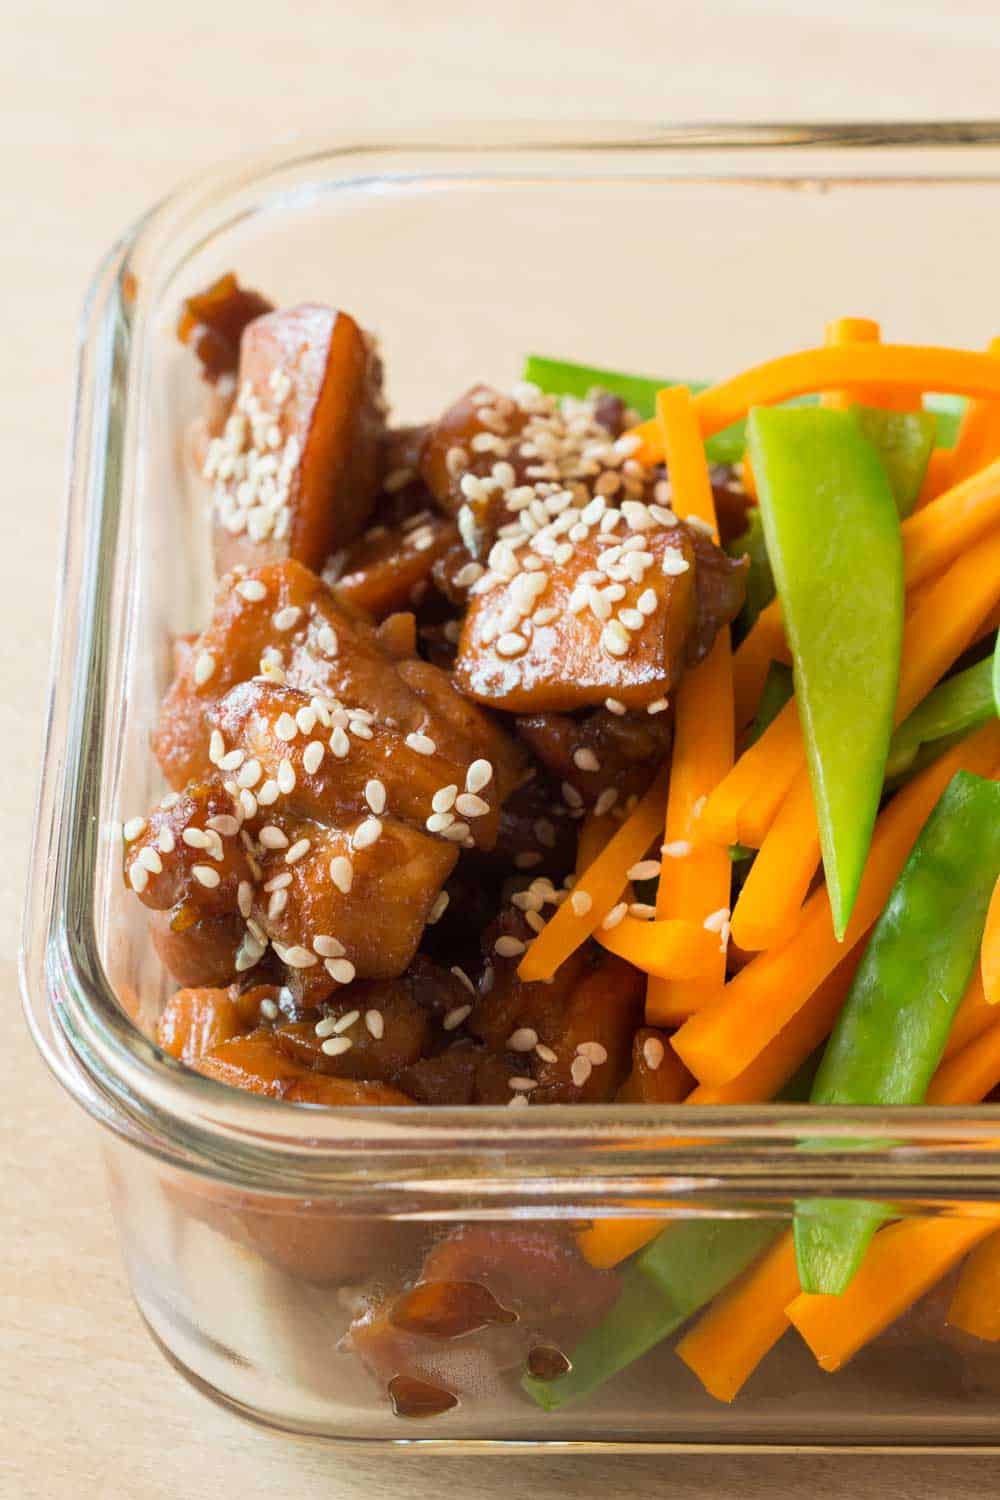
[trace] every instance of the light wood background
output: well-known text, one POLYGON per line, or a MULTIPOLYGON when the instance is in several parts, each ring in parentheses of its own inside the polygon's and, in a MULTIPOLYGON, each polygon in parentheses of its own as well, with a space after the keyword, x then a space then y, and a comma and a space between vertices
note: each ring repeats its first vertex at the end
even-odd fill
POLYGON ((19 1018, 14 960, 40 738, 77 315, 90 270, 117 231, 183 176, 220 157, 301 131, 382 126, 431 119, 586 116, 598 119, 689 119, 988 116, 997 112, 1000 24, 995 0, 682 0, 510 0, 472 7, 467 0, 300 0, 285 4, 255 0, 10 0, 0 13, 0 302, 6 367, 0 413, 0 640, 2 648, 0 807, 6 864, 0 886, 0 985, 6 1014, 0 1146, 0 1494, 4 1500, 185 1500, 207 1495, 342 1500, 404 1492, 420 1500, 448 1487, 489 1500, 519 1486, 537 1496, 781 1497, 806 1490, 813 1496, 964 1497, 991 1491, 989 1461, 930 1459, 455 1459, 345 1454, 289 1442, 243 1425, 196 1396, 154 1351, 131 1306, 107 1213, 94 1136, 38 1063, 19 1018))

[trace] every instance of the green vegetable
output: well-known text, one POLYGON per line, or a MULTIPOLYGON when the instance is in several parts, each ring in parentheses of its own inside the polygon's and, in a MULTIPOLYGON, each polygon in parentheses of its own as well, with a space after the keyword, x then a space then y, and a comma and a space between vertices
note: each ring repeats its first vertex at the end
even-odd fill
POLYGON ((892 737, 886 768, 886 778, 897 778, 911 771, 922 748, 948 741, 952 736, 967 734, 1000 712, 994 694, 995 660, 986 659, 939 684, 897 728, 892 737))
POLYGON ((937 419, 937 442, 941 447, 949 448, 953 447, 957 439, 959 429, 966 404, 965 398, 952 395, 927 394, 924 398, 925 409, 934 413, 937 419))
POLYGON ((926 412, 896 412, 856 405, 850 408, 864 434, 878 451, 894 494, 899 515, 903 519, 911 513, 919 496, 935 441, 937 422, 934 414, 926 412))
POLYGON ((725 550, 731 557, 739 558, 745 555, 749 557, 749 568, 747 573, 745 601, 736 623, 738 636, 742 639, 750 631, 760 614, 775 597, 775 585, 764 534, 763 522, 759 508, 754 506, 747 511, 747 528, 742 534, 727 544, 725 550))
POLYGON ((774 720, 791 697, 794 690, 793 670, 782 662, 772 661, 769 666, 756 713, 748 735, 748 743, 752 744, 759 739, 774 720))
POLYGON ((794 663, 796 692, 818 820, 825 873, 837 936, 843 937, 860 882, 882 790, 898 685, 904 590, 900 527, 894 497, 877 453, 852 413, 827 409, 758 409, 750 412, 748 436, 767 544, 794 663))
MULTIPOLYGON (((976 961, 990 900, 1000 866, 1000 784, 960 771, 950 782, 923 829, 877 923, 823 1057, 812 1092, 812 1103, 824 1105, 905 1105, 921 1103, 941 1057, 953 1019, 976 961)), ((801 1285, 805 1291, 841 1294, 850 1282, 875 1231, 891 1210, 877 1203, 819 1200, 796 1207, 795 1238, 801 1285)))
MULTIPOLYGON (((530 354, 526 359, 522 377, 548 394, 572 396, 583 399, 596 389, 620 396, 643 420, 655 416, 655 400, 657 391, 667 385, 677 383, 674 379, 645 377, 530 354)), ((745 446, 745 424, 740 422, 708 439, 705 452, 712 463, 733 464, 741 460, 745 446)), ((705 382, 685 381, 694 393, 705 388, 705 382)))
POLYGON ((681 1219, 667 1228, 632 1260, 622 1275, 620 1297, 605 1318, 583 1338, 572 1353, 570 1372, 551 1381, 524 1376, 523 1389, 542 1407, 552 1410, 584 1397, 668 1336, 747 1267, 777 1234, 781 1226, 775 1221, 756 1219, 681 1219))

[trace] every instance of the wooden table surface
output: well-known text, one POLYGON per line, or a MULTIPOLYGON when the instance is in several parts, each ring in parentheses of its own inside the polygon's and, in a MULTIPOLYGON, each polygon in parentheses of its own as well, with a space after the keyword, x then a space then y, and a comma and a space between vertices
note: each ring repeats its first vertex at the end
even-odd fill
POLYGON ((356 130, 430 119, 591 115, 596 119, 688 119, 987 116, 996 110, 998 32, 995 0, 939 6, 932 0, 837 0, 740 0, 501 3, 475 9, 456 0, 263 3, 126 0, 7 0, 0 63, 4 209, 0 250, 8 359, 0 421, 5 496, 0 511, 0 608, 6 652, 0 719, 7 755, 0 792, 10 862, 0 888, 0 983, 9 1018, 0 1176, 5 1228, 0 1241, 0 1498, 19 1500, 186 1500, 211 1494, 334 1500, 386 1496, 401 1485, 414 1497, 432 1496, 444 1481, 462 1493, 498 1498, 517 1482, 538 1496, 670 1493, 676 1497, 827 1496, 965 1497, 983 1493, 984 1461, 874 1459, 628 1458, 452 1458, 343 1453, 284 1440, 240 1423, 194 1394, 153 1349, 134 1312, 118 1258, 93 1136, 38 1062, 19 1017, 14 959, 40 739, 77 313, 91 269, 116 232, 177 180, 215 159, 302 131, 356 130))

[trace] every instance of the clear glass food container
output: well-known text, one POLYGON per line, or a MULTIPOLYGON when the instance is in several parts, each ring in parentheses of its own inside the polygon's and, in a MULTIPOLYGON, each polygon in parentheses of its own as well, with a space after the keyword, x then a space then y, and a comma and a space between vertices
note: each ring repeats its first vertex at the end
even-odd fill
POLYGON ((295 1434, 456 1449, 550 1445, 557 1448, 1000 1448, 1000 1348, 946 1328, 941 1284, 836 1375, 825 1374, 796 1334, 788 1332, 730 1407, 709 1398, 666 1340, 580 1403, 545 1412, 471 1335, 445 1352, 462 1393, 452 1410, 414 1422, 394 1414, 382 1385, 339 1345, 360 1293, 415 1277, 426 1246, 458 1225, 567 1227, 598 1218, 787 1218, 795 1201, 817 1195, 889 1200, 901 1215, 984 1213, 1000 1202, 1000 1108, 818 1112, 802 1106, 330 1110, 280 1103, 229 1090, 174 1063, 148 1039, 168 986, 148 943, 142 909, 123 890, 115 825, 163 791, 147 738, 170 671, 171 636, 201 626, 211 595, 207 519, 189 484, 183 437, 201 396, 192 360, 173 337, 180 299, 231 267, 281 305, 309 298, 347 307, 381 336, 394 411, 402 421, 427 417, 476 379, 509 383, 529 350, 640 372, 708 378, 793 346, 817 343, 829 317, 869 314, 897 339, 983 346, 998 329, 982 313, 1000 258, 1000 126, 958 126, 468 129, 357 144, 345 139, 285 149, 206 176, 159 206, 115 245, 97 274, 84 312, 50 711, 24 940, 23 987, 30 1023, 48 1064, 101 1130, 113 1205, 133 1293, 154 1339, 189 1380, 236 1411, 295 1434))

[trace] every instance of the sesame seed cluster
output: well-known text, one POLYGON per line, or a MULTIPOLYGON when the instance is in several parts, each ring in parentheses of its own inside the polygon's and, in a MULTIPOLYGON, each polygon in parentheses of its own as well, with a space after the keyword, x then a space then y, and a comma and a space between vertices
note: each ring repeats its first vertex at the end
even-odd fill
POLYGON ((242 384, 221 436, 210 441, 202 471, 203 477, 213 483, 212 502, 217 523, 234 536, 245 532, 252 541, 281 540, 288 535, 291 517, 291 490, 302 456, 302 446, 297 433, 282 434, 281 415, 292 391, 292 378, 282 366, 272 370, 269 380, 270 406, 264 405, 248 381, 242 384))

